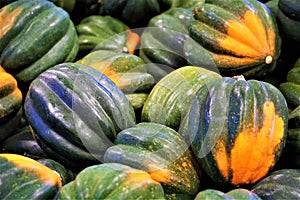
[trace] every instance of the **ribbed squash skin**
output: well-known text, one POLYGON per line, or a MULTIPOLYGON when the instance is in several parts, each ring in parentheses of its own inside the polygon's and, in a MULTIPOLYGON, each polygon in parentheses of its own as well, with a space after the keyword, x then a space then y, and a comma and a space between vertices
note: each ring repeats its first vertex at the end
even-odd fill
POLYGON ((103 15, 110 15, 114 17, 118 18, 125 22, 126 24, 130 24, 131 27, 146 26, 148 22, 153 16, 157 15, 165 10, 170 7, 171 3, 172 3, 171 0, 142 0, 144 1, 136 0, 125 0, 121 1, 117 0, 103 0, 102 2, 101 13, 103 15))
POLYGON ((172 128, 178 130, 180 124, 184 117, 196 94, 199 89, 212 81, 222 77, 220 75, 214 72, 200 67, 192 66, 185 66, 171 72, 158 81, 151 91, 143 107, 142 114, 142 121, 146 122, 145 121, 163 124, 172 128))
POLYGON ((280 31, 283 36, 287 38, 292 40, 293 42, 300 43, 299 28, 300 30, 300 1, 298 0, 279 0, 278 3, 278 8, 276 14, 280 31))
POLYGON ((151 74, 147 73, 147 69, 145 64, 143 60, 137 56, 126 53, 123 53, 106 50, 98 50, 88 54, 78 61, 76 62, 78 63, 90 66, 99 71, 105 75, 113 81, 123 92, 127 94, 136 93, 146 92, 150 90, 154 84, 154 79, 151 74))
POLYGON ((119 131, 130 127, 135 124, 135 117, 133 109, 123 92, 109 79, 105 75, 90 67, 81 64, 71 63, 62 63, 44 72, 31 83, 30 87, 25 100, 25 113, 29 123, 33 130, 35 137, 43 150, 52 158, 72 169, 80 169, 89 165, 97 163, 101 161, 104 151, 109 147, 119 131))
POLYGON ((192 20, 193 22, 193 11, 189 9, 178 7, 169 9, 161 14, 154 17, 149 21, 148 26, 141 35, 141 47, 139 51, 139 55, 147 64, 147 68, 148 72, 152 74, 157 80, 159 80, 170 72, 170 68, 172 69, 176 69, 182 66, 188 65, 183 52, 183 47, 186 39, 189 38, 188 27, 192 20))
POLYGON ((279 157, 285 144, 287 133, 288 111, 286 102, 283 96, 275 86, 265 82, 254 80, 247 81, 238 77, 231 78, 225 77, 215 81, 199 90, 195 99, 190 109, 186 122, 188 129, 186 130, 190 137, 192 150, 199 162, 201 167, 204 169, 214 182, 230 186, 240 186, 254 183, 262 178, 273 168, 279 157))
POLYGON ((164 199, 164 193, 161 185, 157 182, 151 179, 150 175, 144 171, 132 168, 128 166, 116 163, 106 163, 108 164, 103 164, 91 166, 83 170, 77 175, 75 180, 63 186, 58 196, 58 200, 69 199, 137 199, 164 199))
POLYGON ((225 193, 221 191, 214 189, 207 189, 202 191, 198 193, 194 200, 212 199, 213 200, 237 200, 241 199, 246 200, 261 200, 261 199, 258 195, 254 193, 249 190, 240 188, 241 189, 235 189, 225 193))
POLYGON ((270 10, 263 4, 255 0, 244 1, 244 0, 237 1, 233 0, 228 1, 222 0, 209 0, 194 9, 194 15, 195 21, 189 28, 191 37, 209 51, 209 53, 222 74, 230 76, 242 74, 247 77, 262 77, 275 68, 276 61, 280 53, 281 40, 279 36, 276 21, 270 10))
POLYGON ((119 163, 131 166, 131 167, 146 171, 149 173, 152 179, 162 184, 165 193, 175 197, 178 195, 184 195, 192 197, 199 191, 200 183, 199 175, 200 173, 199 169, 194 165, 192 156, 187 145, 181 136, 174 130, 166 126, 160 124, 148 122, 142 122, 131 128, 123 130, 118 134, 113 146, 107 149, 104 155, 104 163, 119 163))
POLYGON ((23 97, 16 80, 12 75, 8 73, 0 66, 0 144, 8 137, 13 133, 15 129, 17 129, 22 116, 22 105, 23 97))
POLYGON ((294 109, 300 105, 300 58, 299 58, 294 65, 293 68, 288 71, 286 79, 286 82, 281 83, 279 86, 280 91, 282 92, 286 99, 289 107, 290 109, 294 109))
POLYGON ((0 156, 0 196, 1 199, 41 199, 39 200, 48 199, 53 199, 58 191, 62 186, 61 180, 59 175, 51 169, 32 159, 21 155, 13 154, 5 154, 1 153, 0 156))
POLYGON ((21 0, 10 4, 0 9, 0 15, 1 23, 5 23, 5 27, 2 30, 0 36, 0 64, 20 82, 27 83, 31 81, 35 78, 42 72, 51 67, 59 63, 73 61, 78 51, 78 39, 76 31, 72 21, 71 21, 67 12, 48 1, 38 0, 33 1, 29 0, 21 0))
POLYGON ((277 59, 280 53, 281 42, 275 18, 269 9, 263 4, 257 1, 253 0, 248 1, 244 0, 211 0, 188 9, 182 8, 173 8, 151 19, 149 23, 149 30, 142 34, 141 41, 141 57, 154 63, 159 63, 177 67, 188 65, 200 66, 214 70, 218 69, 223 76, 230 76, 242 74, 248 78, 262 78, 269 72, 273 71, 276 65, 277 59), (180 12, 177 10, 185 10, 180 12))
POLYGON ((92 15, 94 16, 89 16, 85 18, 76 26, 76 30, 79 38, 79 51, 92 51, 101 49, 108 50, 112 50, 118 52, 123 52, 127 53, 134 54, 136 48, 139 43, 139 34, 135 33, 125 24, 121 21, 115 18, 108 15, 104 16, 98 15, 92 15))
POLYGON ((21 128, 18 128, 18 130, 14 131, 12 135, 6 139, 4 141, 2 145, 2 152, 5 153, 10 153, 22 155, 35 159, 42 158, 46 158, 48 157, 42 149, 34 138, 34 137, 29 126, 27 125, 21 128))
POLYGON ((251 191, 257 194, 262 199, 299 199, 300 197, 300 185, 299 181, 300 177, 300 170, 299 168, 297 169, 283 169, 275 171, 270 174, 266 177, 260 181, 253 187, 251 191))

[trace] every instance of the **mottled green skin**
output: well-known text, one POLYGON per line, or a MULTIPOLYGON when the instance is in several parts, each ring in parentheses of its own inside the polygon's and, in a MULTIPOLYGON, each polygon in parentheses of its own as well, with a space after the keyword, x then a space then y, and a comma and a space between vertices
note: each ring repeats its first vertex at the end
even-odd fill
POLYGON ((228 191, 230 192, 225 193, 221 191, 214 189, 207 189, 200 192, 199 192, 195 198, 195 200, 212 200, 210 199, 217 200, 242 200, 240 199, 247 200, 261 200, 261 198, 257 195, 249 190, 240 188, 241 189, 236 189, 228 191))
POLYGON ((300 197, 300 170, 299 168, 297 169, 283 169, 275 171, 270 174, 255 185, 251 190, 251 191, 255 193, 262 199, 267 199, 265 200, 274 199, 299 199, 300 197))
POLYGON ((59 63, 66 62, 70 62, 74 60, 78 51, 78 40, 76 31, 72 21, 71 21, 67 12, 53 4, 52 2, 39 0, 35 1, 26 0, 24 1, 17 1, 6 6, 7 12, 10 13, 17 9, 23 9, 16 17, 14 24, 0 39, 0 64, 8 72, 14 75, 19 82, 24 83, 30 82, 42 72, 51 67, 59 63))
POLYGON ((34 171, 30 171, 25 168, 17 166, 12 162, 7 160, 5 157, 0 157, 0 195, 0 199, 4 200, 5 199, 17 199, 21 200, 30 199, 35 199, 39 200, 48 199, 53 199, 59 190, 59 185, 51 185, 40 179, 38 175, 34 171))
POLYGON ((58 200, 87 199, 120 199, 124 200, 129 199, 164 199, 164 192, 161 186, 158 182, 153 181, 149 175, 144 171, 132 168, 128 166, 116 163, 107 163, 103 164, 91 166, 83 170, 77 175, 75 180, 62 187, 58 196, 58 200))
POLYGON ((178 130, 180 124, 184 117, 196 94, 200 88, 221 77, 218 73, 199 67, 193 66, 185 66, 170 73, 165 76, 154 86, 149 95, 144 105, 142 112, 142 120, 152 122, 163 124, 172 128, 178 130))
POLYGON ((97 63, 101 62, 105 63, 109 63, 109 69, 103 69, 111 73, 110 75, 116 74, 119 79, 116 83, 117 86, 120 85, 123 92, 127 94, 130 94, 142 92, 147 92, 151 89, 154 84, 154 79, 152 75, 148 72, 145 64, 143 60, 138 56, 126 53, 116 52, 108 50, 98 50, 88 54, 78 61, 76 62, 86 65, 90 66, 100 71, 97 67, 97 63))
POLYGON ((70 168, 81 169, 91 164, 98 163, 102 158, 104 151, 111 145, 117 133, 122 130, 130 127, 135 124, 135 117, 133 108, 122 91, 119 90, 113 82, 101 73, 90 67, 81 64, 73 63, 66 63, 57 65, 43 73, 31 83, 24 105, 26 117, 34 131, 35 136, 39 144, 48 155, 58 161, 70 168))
POLYGON ((128 51, 127 45, 128 37, 128 32, 125 32, 130 29, 126 24, 119 20, 109 15, 104 16, 98 15, 93 15, 85 18, 76 26, 76 28, 79 40, 79 51, 91 51, 103 49, 106 50, 112 50, 118 52, 123 52, 127 53, 128 51))
POLYGON ((265 82, 254 80, 244 81, 246 80, 236 80, 227 76, 212 82, 198 91, 192 105, 189 110, 188 115, 183 122, 187 127, 182 134, 188 135, 191 142, 191 146, 194 153, 201 166, 206 172, 216 183, 220 183, 226 185, 230 185, 232 171, 228 170, 229 178, 224 177, 217 165, 216 156, 217 150, 215 148, 217 141, 221 141, 225 146, 226 155, 229 157, 231 151, 234 147, 235 141, 240 132, 249 124, 260 129, 263 125, 264 117, 263 110, 263 106, 266 101, 270 101, 274 103, 275 114, 282 118, 284 129, 283 137, 280 144, 274 152, 274 164, 278 160, 286 141, 288 118, 288 111, 286 102, 283 96, 275 86, 265 82))
POLYGON ((192 157, 187 145, 181 136, 174 130, 166 126, 159 124, 148 122, 142 122, 131 128, 122 131, 116 136, 115 145, 107 149, 104 156, 104 160, 106 163, 115 162, 128 165, 132 167, 146 171, 153 175, 152 173, 157 174, 156 178, 162 185, 166 194, 174 194, 189 195, 193 196, 199 191, 200 181, 197 169, 193 164, 192 157))

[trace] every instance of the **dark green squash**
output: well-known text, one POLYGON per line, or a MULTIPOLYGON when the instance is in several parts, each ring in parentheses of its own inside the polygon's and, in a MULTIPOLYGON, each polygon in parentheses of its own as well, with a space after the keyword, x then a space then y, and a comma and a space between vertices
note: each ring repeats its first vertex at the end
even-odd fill
POLYGON ((53 199, 62 186, 62 183, 59 175, 51 169, 36 161, 30 158, 21 155, 15 154, 5 154, 1 153, 0 156, 0 199, 34 199, 38 200, 47 199, 53 199))
POLYGON ((33 130, 37 142, 49 157, 61 163, 71 169, 79 170, 92 164, 99 163, 102 159, 103 154, 106 149, 112 145, 117 133, 122 130, 131 127, 135 124, 135 117, 133 108, 123 92, 108 78, 98 71, 88 66, 76 63, 62 63, 51 68, 39 75, 31 84, 24 103, 25 113, 29 123, 33 130))
POLYGON ((22 105, 23 97, 16 80, 12 75, 8 73, 0 66, 0 145, 7 138, 12 135, 15 130, 17 129, 23 114, 22 109, 22 105))
POLYGON ((123 1, 115 0, 103 0, 102 3, 101 11, 101 15, 108 15, 121 19, 124 23, 128 24, 131 28, 136 27, 141 27, 146 26, 149 20, 153 17, 161 13, 167 9, 171 6, 172 0, 142 0, 144 1, 138 0, 121 0, 123 1))
POLYGON ((215 183, 230 186, 237 186, 250 185, 255 183, 261 179, 273 168, 281 154, 286 141, 287 134, 288 114, 288 109, 285 99, 279 90, 274 86, 268 83, 256 80, 246 80, 240 76, 231 78, 225 77, 212 82, 199 90, 184 123, 188 127, 186 131, 191 141, 191 145, 193 152, 201 166, 215 183))
POLYGON ((266 177, 260 181, 254 186, 253 187, 251 191, 255 193, 262 199, 268 200, 271 199, 299 199, 300 197, 300 170, 299 168, 297 169, 283 169, 275 171, 270 174, 266 177))
POLYGON ((212 199, 213 200, 253 200, 261 200, 261 199, 258 195, 247 189, 241 188, 237 188, 239 189, 234 189, 229 191, 225 193, 219 190, 213 189, 207 189, 202 191, 198 193, 194 200, 212 199))
POLYGON ((108 163, 106 164, 101 164, 88 167, 83 170, 76 176, 75 180, 63 186, 58 195, 58 200, 69 199, 120 199, 164 199, 164 193, 161 185, 157 182, 151 179, 150 175, 144 171, 132 168, 128 166, 116 163, 108 163))
POLYGON ((278 3, 278 8, 276 14, 280 32, 284 37, 293 41, 299 44, 300 42, 299 30, 300 28, 300 1, 298 0, 279 0, 278 3))
POLYGON ((136 126, 124 130, 119 133, 115 141, 115 145, 107 149, 104 155, 104 163, 121 163, 148 172, 152 178, 154 180, 162 184, 165 193, 175 197, 178 195, 184 195, 193 197, 197 193, 199 192, 200 182, 199 174, 200 175, 199 168, 194 164, 192 156, 188 146, 180 135, 172 129, 164 125, 148 122, 138 123, 136 126))
POLYGON ((193 10, 179 7, 175 7, 168 10, 159 15, 156 16, 151 19, 148 25, 142 33, 141 36, 141 47, 139 51, 139 55, 147 64, 147 68, 148 72, 152 74, 157 80, 159 80, 171 71, 180 67, 188 65, 183 51, 183 47, 186 39, 189 38, 188 28, 190 23, 194 20, 193 17, 193 10))
POLYGON ((74 60, 78 51, 78 40, 76 31, 73 23, 70 19, 68 13, 61 8, 49 1, 39 0, 32 1, 30 0, 24 0, 20 1, 16 1, 0 9, 0 15, 1 23, 5 23, 5 28, 1 29, 0 40, 0 64, 5 70, 13 75, 22 85, 31 81, 35 78, 42 72, 55 65, 62 62, 69 62, 74 60))
POLYGON ((192 66, 185 66, 171 72, 165 76, 154 86, 144 104, 142 112, 142 121, 153 122, 163 124, 172 128, 175 130, 178 130, 180 124, 186 113, 188 108, 195 96, 195 95, 199 89, 212 81, 222 77, 220 75, 214 72, 200 67, 192 66))
POLYGON ((139 35, 131 30, 128 26, 121 21, 113 17, 108 15, 104 16, 99 15, 95 15, 84 18, 76 27, 79 40, 79 52, 87 52, 86 54, 96 50, 114 50, 112 51, 134 54, 138 44, 139 44, 139 35))
POLYGON ((30 158, 37 159, 42 158, 46 158, 48 157, 41 147, 39 145, 35 139, 29 126, 27 125, 17 130, 9 137, 3 142, 2 149, 3 153, 11 153, 16 154, 23 155, 30 158))
POLYGON ((286 82, 281 83, 279 86, 280 91, 282 92, 286 99, 288 104, 288 107, 293 110, 294 109, 298 106, 300 105, 300 59, 299 57, 293 67, 293 68, 288 71, 287 75, 286 82))

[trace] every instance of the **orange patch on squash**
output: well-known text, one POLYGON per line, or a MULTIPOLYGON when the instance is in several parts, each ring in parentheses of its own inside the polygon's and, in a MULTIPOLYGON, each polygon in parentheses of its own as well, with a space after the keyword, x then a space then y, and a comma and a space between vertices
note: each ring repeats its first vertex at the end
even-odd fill
POLYGON ((51 169, 45 166, 37 161, 27 157, 20 155, 16 154, 2 153, 4 154, 0 154, 0 157, 4 158, 18 167, 28 171, 31 171, 39 176, 39 178, 45 182, 50 185, 58 185, 61 189, 62 185, 61 178, 58 173, 51 169))
POLYGON ((265 103, 263 110, 264 116, 262 127, 260 129, 254 124, 249 124, 238 134, 233 147, 231 150, 229 155, 226 154, 225 146, 222 140, 218 142, 215 149, 217 165, 219 169, 225 178, 229 180, 230 176, 229 173, 232 173, 231 183, 235 185, 247 184, 254 183, 266 175, 272 166, 274 166, 275 158, 276 153, 284 137, 285 129, 283 119, 275 113, 275 107, 273 102, 269 101, 265 103))
POLYGON ((0 38, 2 37, 13 27, 18 16, 22 11, 22 9, 20 8, 18 8, 10 12, 7 9, 7 7, 3 7, 0 13, 0 38))
POLYGON ((134 54, 136 48, 140 40, 140 38, 138 34, 129 30, 128 31, 128 38, 126 44, 126 45, 128 49, 128 53, 130 54, 134 54))
POLYGON ((266 30, 260 18, 254 13, 250 11, 246 11, 244 16, 239 20, 241 21, 229 20, 226 24, 227 31, 227 35, 225 38, 219 39, 219 44, 222 48, 227 50, 231 52, 235 55, 241 57, 252 58, 255 60, 260 60, 263 62, 265 61, 267 56, 273 57, 274 53, 275 43, 275 34, 269 33, 273 30, 266 30))
POLYGON ((167 183, 171 181, 171 174, 170 170, 165 167, 161 166, 149 166, 149 169, 147 171, 150 175, 152 179, 158 182, 163 183, 167 183))

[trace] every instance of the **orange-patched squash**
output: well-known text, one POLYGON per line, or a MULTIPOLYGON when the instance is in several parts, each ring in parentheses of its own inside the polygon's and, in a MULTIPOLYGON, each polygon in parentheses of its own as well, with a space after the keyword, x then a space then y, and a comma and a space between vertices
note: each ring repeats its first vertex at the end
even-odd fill
POLYGON ((20 120, 22 116, 22 101, 23 99, 22 94, 19 88, 18 87, 16 79, 10 74, 8 73, 0 66, 0 143, 2 143, 5 139, 11 135, 13 131, 17 128, 20 120))
POLYGON ((240 76, 235 78, 224 77, 212 82, 206 87, 200 89, 189 111, 186 121, 192 149, 201 166, 215 182, 228 185, 240 186, 255 183, 266 175, 275 164, 280 156, 286 140, 287 133, 288 111, 287 105, 285 99, 279 90, 274 86, 268 83, 256 80, 251 80, 247 81, 240 76))
MULTIPOLYGON (((242 74, 247 77, 262 77, 275 68, 277 59, 280 53, 281 40, 279 35, 275 18, 269 8, 258 1, 254 0, 207 0, 202 4, 194 9, 194 18, 196 19, 189 28, 190 36, 203 47, 207 50, 211 58, 220 71, 222 75, 232 76, 242 74)), ((199 63, 203 62, 199 59, 195 59, 196 54, 190 52, 195 52, 192 46, 188 45, 185 51, 190 53, 193 61, 199 63)))
POLYGON ((59 190, 62 186, 60 175, 53 170, 40 163, 37 161, 22 155, 14 154, 5 154, 1 153, 0 156, 0 199, 53 199, 59 190))

